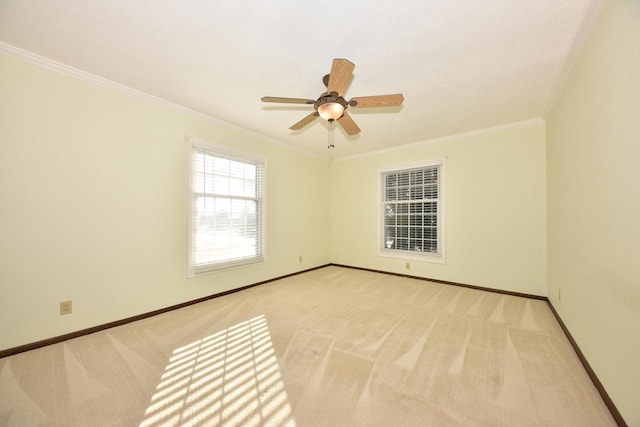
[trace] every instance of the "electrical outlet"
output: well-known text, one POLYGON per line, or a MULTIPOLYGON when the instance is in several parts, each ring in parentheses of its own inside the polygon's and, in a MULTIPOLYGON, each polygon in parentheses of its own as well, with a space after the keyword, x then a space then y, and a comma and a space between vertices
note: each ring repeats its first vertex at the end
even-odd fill
POLYGON ((60 315, 64 315, 71 314, 72 312, 72 301, 70 300, 68 301, 66 301, 60 302, 60 315))
POLYGON ((300 254, 299 259, 300 264, 302 261, 302 257, 300 254))
POLYGON ((405 264, 405 268, 408 269, 410 269, 411 265, 410 266, 410 262, 406 262, 405 264))

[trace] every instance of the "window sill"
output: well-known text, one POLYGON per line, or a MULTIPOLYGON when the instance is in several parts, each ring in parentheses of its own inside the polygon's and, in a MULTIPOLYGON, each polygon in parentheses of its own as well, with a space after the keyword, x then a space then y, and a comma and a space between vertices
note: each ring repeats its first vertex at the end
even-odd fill
POLYGON ((245 259, 232 262, 224 262, 216 264, 212 264, 197 266, 190 266, 188 276, 188 278, 194 278, 213 273, 225 271, 242 268, 266 262, 265 257, 257 257, 255 258, 245 259))
POLYGON ((445 258, 443 254, 433 254, 425 252, 415 251, 389 250, 382 249, 378 251, 378 255, 382 257, 396 258, 400 259, 411 260, 440 264, 445 264, 445 258))

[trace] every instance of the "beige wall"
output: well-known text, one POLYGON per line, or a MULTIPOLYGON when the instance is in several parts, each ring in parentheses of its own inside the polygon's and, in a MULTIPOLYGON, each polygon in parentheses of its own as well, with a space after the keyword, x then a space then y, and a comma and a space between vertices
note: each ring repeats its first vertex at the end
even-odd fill
POLYGON ((118 93, 0 54, 0 350, 143 313, 329 262, 328 162, 300 154, 246 132, 118 93), (267 263, 187 280, 187 145, 184 140, 186 135, 266 157, 268 162, 267 263), (60 317, 58 302, 73 299, 73 315, 60 317))
POLYGON ((615 0, 607 2, 592 33, 586 43, 548 122, 548 183, 549 297, 616 405, 629 425, 640 426, 640 122, 640 3, 636 0, 615 0))
POLYGON ((545 166, 545 129, 542 121, 533 121, 414 145, 398 150, 331 162, 331 260, 337 263, 539 295, 546 295, 546 189, 545 166), (377 252, 379 212, 378 170, 383 167, 414 163, 445 157, 446 237, 446 264, 438 264, 411 260, 411 270, 405 270, 405 260, 378 256, 377 252))

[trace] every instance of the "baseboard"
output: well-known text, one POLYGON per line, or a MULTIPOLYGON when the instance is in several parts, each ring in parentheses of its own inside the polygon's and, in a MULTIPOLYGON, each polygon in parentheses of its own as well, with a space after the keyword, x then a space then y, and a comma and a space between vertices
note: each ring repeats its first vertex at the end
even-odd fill
POLYGON ((271 282, 311 271, 329 266, 330 264, 323 265, 303 270, 251 284, 229 290, 171 306, 138 315, 115 321, 57 336, 0 351, 0 359, 6 357, 28 351, 65 341, 94 333, 161 314, 203 302, 209 300, 245 290, 260 285, 266 284, 271 282))
POLYGON ((478 290, 508 295, 539 300, 548 301, 547 297, 531 294, 517 292, 486 287, 450 281, 444 280, 411 275, 367 268, 332 263, 329 265, 339 267, 348 268, 372 272, 408 278, 427 281, 444 284, 468 288, 478 290))
POLYGON ((547 298, 547 303, 561 327, 586 371, 610 412, 619 427, 629 427, 606 391, 603 385, 588 362, 578 345, 551 302, 547 298))

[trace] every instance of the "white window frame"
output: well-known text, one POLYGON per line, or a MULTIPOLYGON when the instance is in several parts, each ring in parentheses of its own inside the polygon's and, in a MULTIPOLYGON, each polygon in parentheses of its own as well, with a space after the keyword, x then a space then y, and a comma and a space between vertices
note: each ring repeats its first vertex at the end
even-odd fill
MULTIPOLYGON (((445 264, 445 253, 445 162, 443 158, 420 162, 379 168, 378 173, 379 205, 378 244, 378 255, 380 256, 438 263, 445 264), (414 250, 388 249, 386 245, 385 226, 385 206, 388 204, 385 199, 386 174, 393 172, 403 172, 415 169, 430 168, 433 167, 439 167, 438 182, 438 199, 428 199, 437 203, 437 252, 425 252, 414 250)), ((406 203, 413 202, 409 198, 406 203)))
MULTIPOLYGON (((266 187, 267 163, 265 158, 246 153, 211 143, 190 138, 188 143, 189 149, 188 159, 189 164, 188 191, 188 250, 187 259, 188 277, 190 278, 217 271, 245 266, 266 261, 266 187), (254 256, 224 260, 196 265, 194 257, 195 232, 197 232, 194 222, 195 216, 195 204, 194 171, 195 153, 203 151, 210 155, 235 161, 254 165, 258 168, 259 172, 255 198, 245 198, 258 201, 257 213, 258 217, 258 253, 254 256)), ((241 199, 241 196, 223 196, 224 197, 241 199)))

